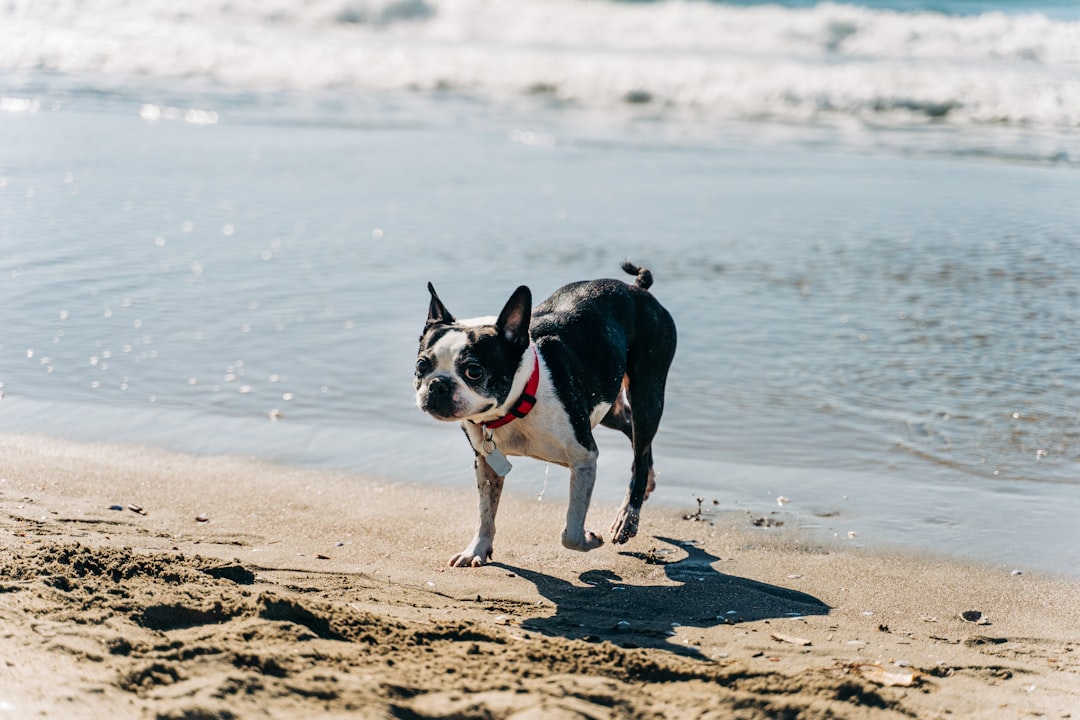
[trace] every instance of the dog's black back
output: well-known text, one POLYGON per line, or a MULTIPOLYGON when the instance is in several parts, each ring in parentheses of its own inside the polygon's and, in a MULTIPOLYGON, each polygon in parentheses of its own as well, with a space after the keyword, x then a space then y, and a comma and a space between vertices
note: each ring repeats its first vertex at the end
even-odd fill
MULTIPOLYGON (((630 285, 619 280, 605 279, 573 283, 561 288, 534 309, 530 329, 531 337, 544 356, 559 398, 567 412, 579 444, 592 449, 596 448, 591 431, 590 414, 597 406, 608 404, 615 407, 626 377, 632 383, 635 377, 648 378, 660 383, 659 394, 662 409, 663 386, 676 346, 676 329, 672 317, 647 289, 652 277, 645 275, 642 283, 630 285)), ((636 275, 640 270, 628 264, 623 268, 636 275)))

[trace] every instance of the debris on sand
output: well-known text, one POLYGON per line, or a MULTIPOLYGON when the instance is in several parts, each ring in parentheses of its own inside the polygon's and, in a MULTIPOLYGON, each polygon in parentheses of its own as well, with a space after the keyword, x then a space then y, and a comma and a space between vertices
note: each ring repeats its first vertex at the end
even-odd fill
POLYGON ((918 684, 923 676, 921 672, 914 670, 906 670, 896 671, 888 670, 878 663, 850 663, 846 664, 840 664, 829 671, 849 675, 855 675, 870 682, 886 687, 910 687, 918 684))
POLYGON ((811 646, 811 640, 807 639, 775 632, 770 635, 775 640, 800 646, 811 646))
POLYGON ((703 513, 703 498, 696 498, 698 507, 694 513, 687 514, 683 516, 683 520, 696 521, 700 521, 704 520, 703 513))

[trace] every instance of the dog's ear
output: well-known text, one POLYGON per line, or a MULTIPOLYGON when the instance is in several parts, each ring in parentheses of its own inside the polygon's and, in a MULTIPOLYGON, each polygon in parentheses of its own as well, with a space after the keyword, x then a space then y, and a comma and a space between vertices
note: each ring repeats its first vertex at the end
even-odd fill
POLYGON ((455 322, 455 318, 447 309, 438 296, 432 284, 429 282, 427 287, 431 296, 426 326, 438 324, 450 324, 455 322))
POLYGON ((496 323, 496 328, 504 339, 513 345, 523 349, 529 345, 529 328, 531 317, 531 292, 527 286, 520 286, 512 295, 504 307, 496 323))

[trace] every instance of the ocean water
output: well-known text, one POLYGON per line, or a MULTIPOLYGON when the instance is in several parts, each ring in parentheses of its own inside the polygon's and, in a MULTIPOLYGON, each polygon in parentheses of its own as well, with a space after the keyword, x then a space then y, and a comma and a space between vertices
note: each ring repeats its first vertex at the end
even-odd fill
MULTIPOLYGON (((151 443, 194 453, 244 455, 424 482, 471 484, 470 451, 455 429, 424 417, 412 403, 411 372, 431 280, 452 311, 463 316, 495 313, 515 286, 526 282, 538 298, 571 280, 616 275, 624 257, 652 268, 656 294, 675 315, 681 338, 656 451, 662 501, 766 513, 848 543, 923 548, 1019 567, 1080 574, 1080 201, 1080 12, 1074 2, 923 1, 815 3, 432 0, 290 2, 57 2, 8 2, 0 11, 0 429, 83 439, 151 443)), ((601 431, 600 498, 621 496, 631 462, 622 437, 601 431)), ((548 503, 565 496, 565 470, 519 460, 510 483, 548 503)))

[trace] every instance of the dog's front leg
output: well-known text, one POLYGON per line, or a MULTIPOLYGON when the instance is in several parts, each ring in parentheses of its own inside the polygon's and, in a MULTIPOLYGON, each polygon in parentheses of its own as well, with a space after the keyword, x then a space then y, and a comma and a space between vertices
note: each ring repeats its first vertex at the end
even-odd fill
POLYGON ((562 543, 566 548, 582 551, 588 551, 603 545, 604 541, 602 537, 584 529, 584 523, 589 507, 596 474, 596 457, 594 451, 588 460, 571 465, 570 495, 566 523, 562 536, 562 543))
POLYGON ((493 549, 492 543, 495 532, 495 518, 505 479, 495 473, 482 455, 478 455, 475 462, 479 511, 479 523, 475 537, 465 549, 451 558, 448 565, 455 567, 478 567, 491 558, 493 549))

